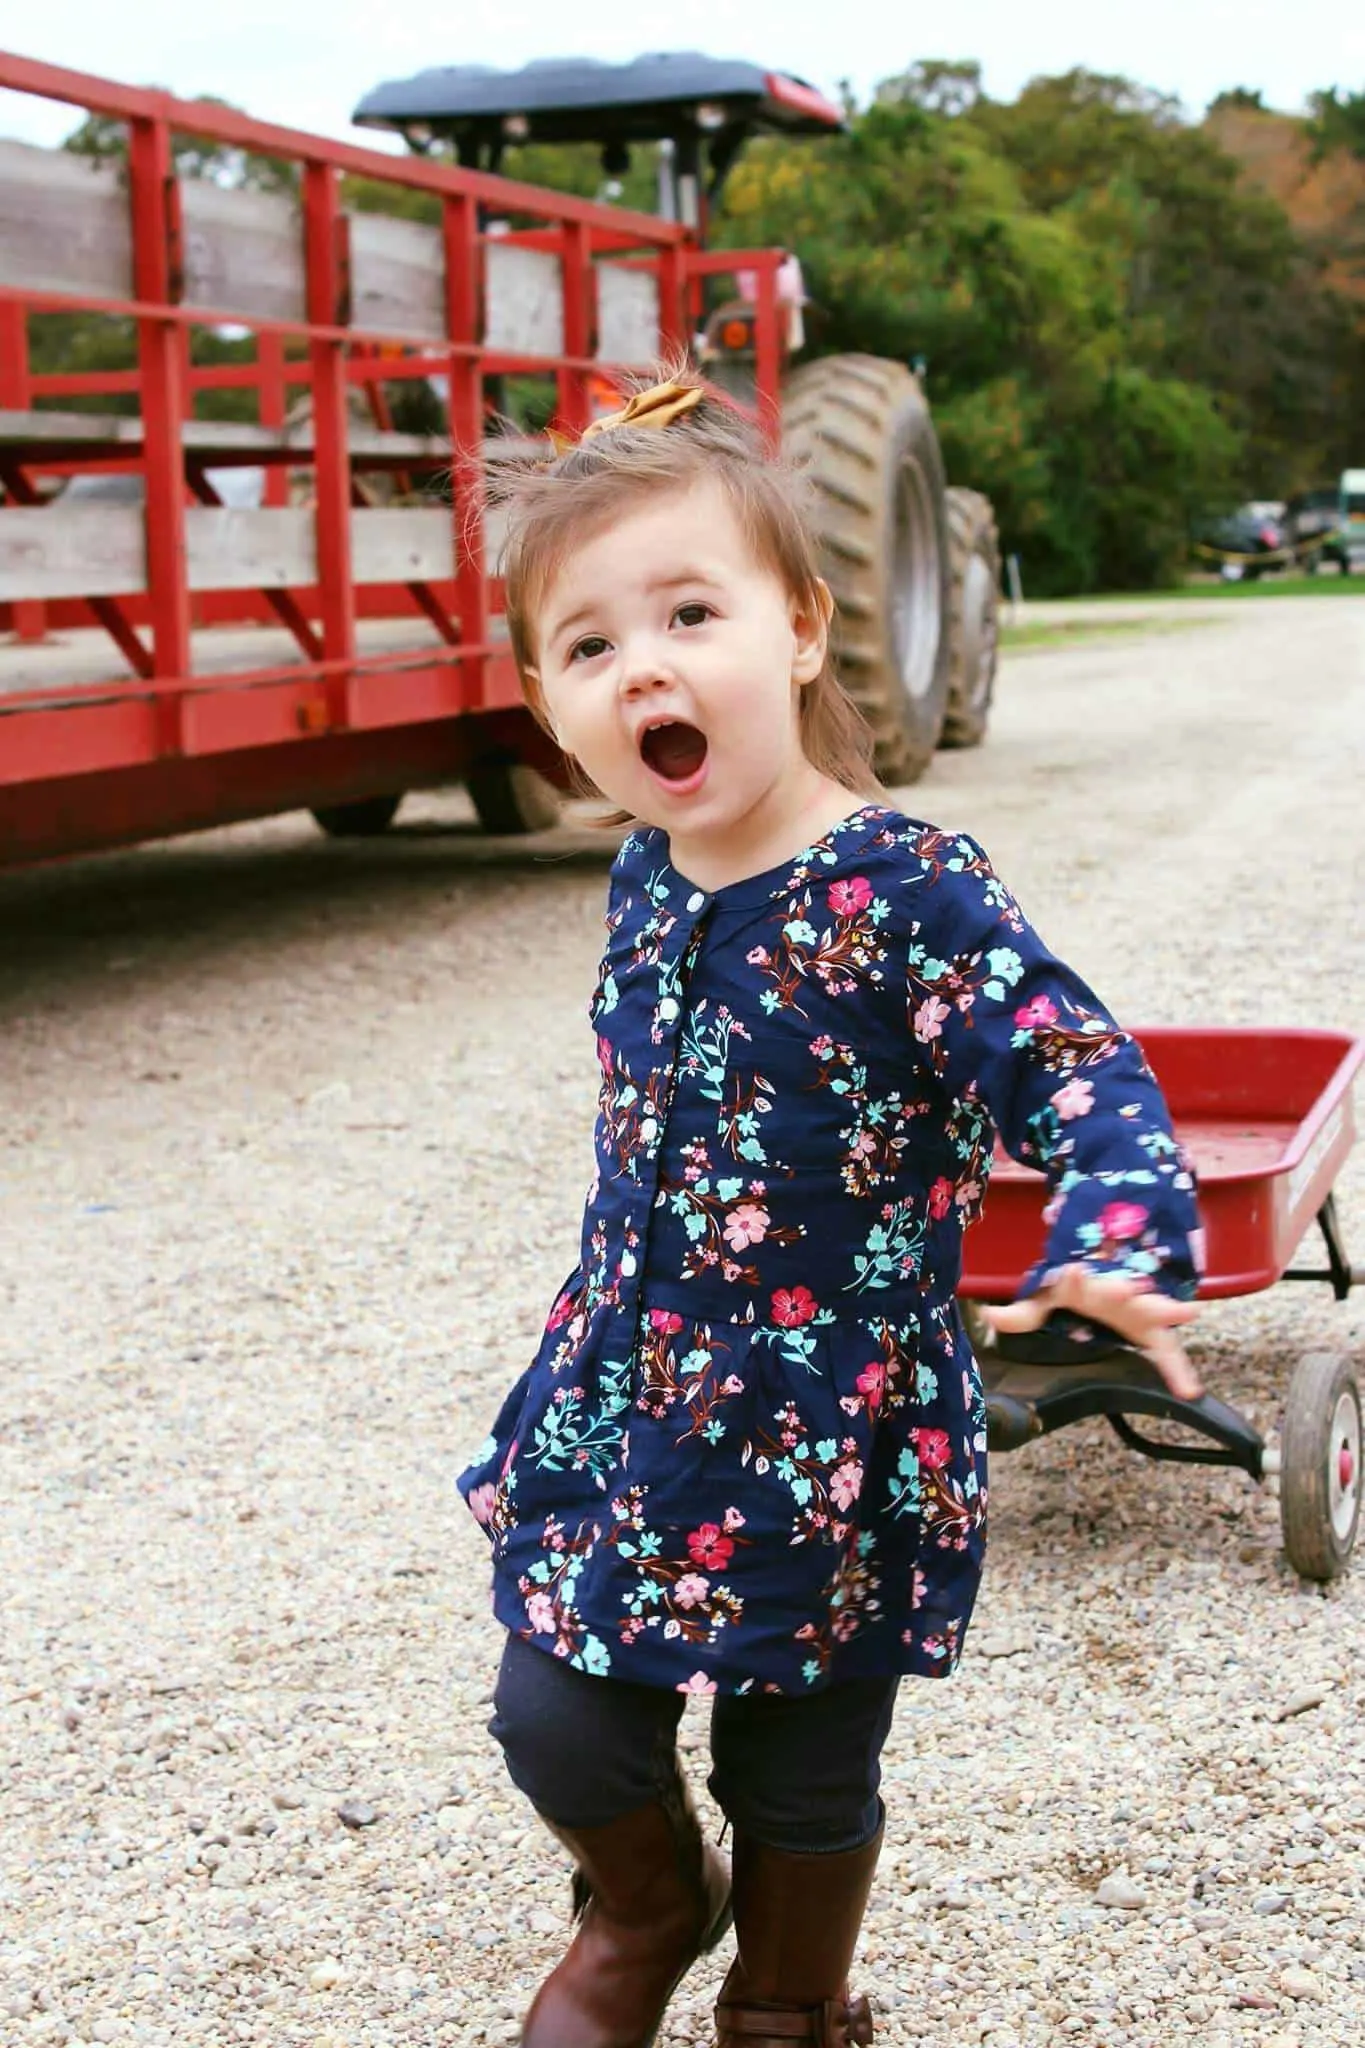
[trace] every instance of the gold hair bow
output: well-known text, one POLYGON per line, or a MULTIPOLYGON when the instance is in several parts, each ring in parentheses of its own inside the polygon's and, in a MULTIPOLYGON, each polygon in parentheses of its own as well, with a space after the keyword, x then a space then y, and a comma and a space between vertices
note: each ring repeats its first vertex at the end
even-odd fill
POLYGON ((699 404, 704 394, 699 386, 685 386, 673 381, 666 381, 634 394, 623 408, 592 421, 583 431, 582 440, 618 427, 666 427, 699 404))

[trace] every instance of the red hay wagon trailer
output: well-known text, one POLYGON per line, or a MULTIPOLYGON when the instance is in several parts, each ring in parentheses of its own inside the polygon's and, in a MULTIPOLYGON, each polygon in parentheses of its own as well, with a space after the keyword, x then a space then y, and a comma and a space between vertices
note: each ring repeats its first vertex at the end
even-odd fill
POLYGON ((707 252, 685 226, 451 166, 382 154, 0 53, 0 85, 126 125, 126 158, 105 162, 0 140, 0 634, 0 867, 306 806, 331 830, 379 830, 405 789, 463 778, 488 829, 524 829, 534 821, 536 777, 563 782, 563 762, 523 709, 500 618, 501 591, 483 509, 487 464, 518 453, 516 440, 486 432, 490 380, 524 375, 552 379, 557 421, 579 431, 593 414, 594 384, 684 344, 696 329, 705 277, 743 272, 751 295, 756 402, 776 434, 782 351, 776 251, 707 252), (124 372, 35 374, 31 323, 57 312, 129 322, 137 366, 124 372), (295 190, 269 193, 176 176, 173 142, 186 135, 290 165, 295 190), (430 380, 446 408, 445 433, 398 433, 386 415, 384 388, 409 377, 430 380), (429 196, 440 223, 344 209, 346 175, 429 196), (191 331, 254 337, 253 360, 205 368, 190 363, 191 331), (232 385, 255 393, 254 422, 198 417, 200 393, 232 385), (248 470, 261 481, 245 507, 229 485, 248 470))

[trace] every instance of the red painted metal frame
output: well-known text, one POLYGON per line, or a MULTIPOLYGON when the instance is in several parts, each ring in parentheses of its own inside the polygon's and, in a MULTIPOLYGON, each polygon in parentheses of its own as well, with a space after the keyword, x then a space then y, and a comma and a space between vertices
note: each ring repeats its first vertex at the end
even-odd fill
MULTIPOLYGON (((316 546, 322 609, 323 658, 328 666, 328 724, 333 731, 352 726, 355 704, 353 674, 356 640, 351 545, 352 478, 349 444, 348 394, 343 341, 329 337, 315 339, 310 346, 316 488, 316 546)), ((315 328, 345 328, 349 319, 351 293, 348 224, 341 210, 337 174, 331 163, 309 162, 304 166, 304 204, 307 310, 315 328)))
POLYGON ((441 780, 491 748, 563 772, 523 710, 508 650, 494 628, 500 593, 483 575, 481 442, 486 378, 523 372, 555 378, 559 424, 577 431, 589 421, 591 379, 619 367, 596 359, 595 259, 608 252, 658 273, 663 346, 685 347, 706 277, 742 269, 757 275, 756 344, 761 416, 775 435, 781 344, 775 282, 781 251, 703 252, 680 226, 494 177, 278 127, 210 104, 186 102, 0 52, 0 88, 42 96, 128 123, 133 286, 122 299, 0 284, 0 403, 18 410, 79 395, 136 395, 143 426, 141 446, 10 449, 7 497, 41 503, 37 482, 92 470, 138 472, 145 482, 148 590, 139 598, 15 603, 0 609, 18 635, 39 638, 46 623, 104 623, 135 673, 97 684, 0 692, 0 864, 114 843, 192 824, 263 813, 282 800, 323 802, 397 786, 390 779, 441 780), (186 506, 214 500, 202 470, 235 460, 265 467, 265 503, 284 504, 297 450, 185 455, 180 432, 201 390, 253 388, 262 425, 282 426, 292 385, 312 390, 317 587, 281 593, 189 593, 185 567, 186 506), (349 388, 361 383, 382 419, 382 384, 437 373, 448 378, 456 573, 447 585, 355 588, 351 573, 349 388), (232 306, 184 305, 181 209, 171 139, 185 132, 296 163, 300 171, 307 317, 266 319, 232 306), (350 327, 348 224, 338 190, 348 172, 439 197, 446 257, 447 339, 435 345, 350 327), (553 358, 485 349, 480 209, 538 220, 512 239, 559 255, 564 287, 563 350, 553 358), (104 313, 136 323, 136 371, 33 376, 28 366, 27 315, 52 310, 104 313), (283 618, 301 648, 298 663, 194 673, 191 629, 207 619, 283 618), (436 644, 413 654, 371 653, 357 645, 357 618, 415 612, 431 619, 436 644), (233 324, 255 334, 255 363, 191 367, 190 330, 233 324))
MULTIPOLYGON (((1164 1091, 1178 1135, 1195 1162, 1207 1258, 1200 1298, 1227 1298, 1262 1291, 1284 1276, 1303 1237, 1326 1200, 1357 1136, 1352 1088, 1365 1060, 1365 1040, 1329 1030, 1243 1028, 1155 1028, 1135 1032, 1164 1091)), ((1008 1302, 1043 1250, 1046 1183, 1042 1176, 999 1154, 982 1217, 966 1234, 961 1294, 968 1299, 1008 1302)))
MULTIPOLYGON (((173 321, 153 315, 139 320, 140 409, 143 420, 147 589, 151 608, 153 673, 158 685, 158 751, 163 754, 184 751, 183 709, 177 686, 191 670, 189 593, 186 572, 185 503, 180 429, 186 412, 187 337, 173 321)), ((178 303, 184 283, 178 182, 173 171, 170 130, 166 122, 140 116, 130 122, 128 167, 133 241, 134 297, 145 304, 168 307, 178 303)))
MULTIPOLYGON (((20 303, 0 300, 0 406, 27 411, 34 394, 34 382, 29 369, 25 310, 20 303)), ((46 608, 41 601, 21 600, 12 607, 12 625, 16 638, 23 642, 39 642, 45 637, 47 622, 46 608)))

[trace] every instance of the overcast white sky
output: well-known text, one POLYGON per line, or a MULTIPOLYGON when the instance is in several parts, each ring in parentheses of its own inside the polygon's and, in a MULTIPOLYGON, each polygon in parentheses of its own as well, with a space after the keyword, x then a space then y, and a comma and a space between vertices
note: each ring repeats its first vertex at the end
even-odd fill
MULTIPOLYGON (((502 66, 565 53, 623 60, 645 49, 698 49, 797 73, 830 92, 846 77, 863 98, 877 80, 923 57, 977 57, 994 96, 1011 97, 1030 76, 1077 66, 1124 74, 1176 95, 1197 115, 1220 88, 1259 87, 1269 104, 1294 110, 1315 87, 1365 88, 1365 8, 1337 0, 1065 0, 977 0, 975 5, 904 6, 903 0, 700 0, 633 10, 564 0, 387 0, 139 0, 117 7, 104 0, 5 0, 0 7, 0 41, 11 51, 134 84, 159 84, 187 97, 210 91, 258 116, 332 135, 347 135, 351 108, 371 85, 433 65, 476 62, 502 66)), ((75 122, 69 109, 0 92, 0 133, 54 145, 75 122)))

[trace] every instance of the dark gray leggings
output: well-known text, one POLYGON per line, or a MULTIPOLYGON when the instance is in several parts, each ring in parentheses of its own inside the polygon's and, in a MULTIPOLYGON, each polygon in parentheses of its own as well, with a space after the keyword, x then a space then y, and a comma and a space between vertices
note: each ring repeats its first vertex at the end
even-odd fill
MULTIPOLYGON (((864 1845, 880 1826, 880 1754, 890 1727, 898 1683, 895 1677, 838 1684, 808 1695, 716 1695, 712 1709, 710 1791, 736 1831, 779 1851, 835 1853, 864 1845)), ((545 1818, 569 1830, 603 1825, 654 1801, 672 1771, 684 1695, 624 1681, 590 1676, 510 1635, 501 1661, 490 1731, 502 1746, 512 1780, 545 1818)))

